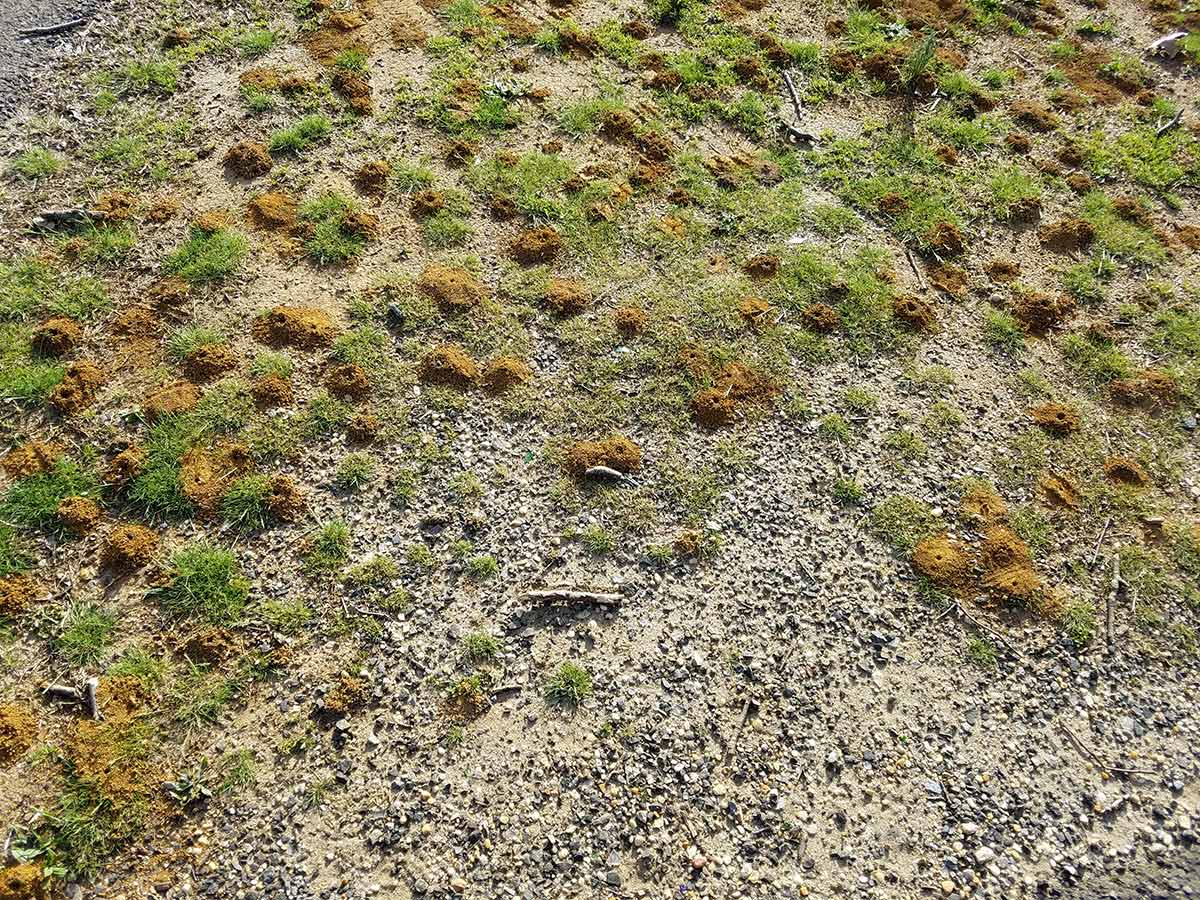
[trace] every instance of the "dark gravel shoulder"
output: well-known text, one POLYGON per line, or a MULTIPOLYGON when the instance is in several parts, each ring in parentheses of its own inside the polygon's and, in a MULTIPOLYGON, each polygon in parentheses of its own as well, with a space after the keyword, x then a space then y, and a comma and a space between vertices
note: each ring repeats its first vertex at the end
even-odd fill
POLYGON ((95 13, 98 4, 68 0, 0 0, 0 121, 6 120, 18 110, 36 88, 39 75, 57 58, 77 45, 86 32, 88 25, 60 34, 40 37, 21 37, 19 33, 22 29, 50 26, 95 13))

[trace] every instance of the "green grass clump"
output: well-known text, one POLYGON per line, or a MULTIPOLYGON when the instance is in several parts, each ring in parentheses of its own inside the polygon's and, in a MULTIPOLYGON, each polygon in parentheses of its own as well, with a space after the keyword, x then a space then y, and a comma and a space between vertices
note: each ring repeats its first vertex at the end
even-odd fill
POLYGON ((1068 363, 1095 384, 1104 384, 1119 378, 1126 378, 1131 376, 1134 370, 1133 362, 1118 347, 1097 337, 1078 333, 1071 333, 1064 337, 1061 346, 1062 353, 1068 363))
POLYGON ((177 615, 200 619, 215 624, 227 624, 239 618, 245 606, 249 590, 249 582, 241 575, 237 561, 233 553, 199 540, 183 548, 171 557, 168 584, 152 591, 151 595, 169 611, 177 615))
POLYGON ((37 147, 26 150, 14 157, 8 167, 9 173, 19 177, 31 180, 42 178, 56 174, 61 170, 63 164, 61 159, 51 151, 45 148, 37 147))
POLYGON ((467 183, 474 190, 488 197, 510 197, 520 212, 537 219, 560 220, 566 215, 567 205, 560 197, 561 188, 574 173, 574 167, 571 162, 557 155, 533 151, 521 156, 515 165, 509 165, 495 158, 471 168, 467 174, 467 183))
POLYGON ((1094 605, 1089 602, 1077 601, 1068 606, 1061 615, 1060 622, 1064 632, 1078 648, 1087 646, 1095 636, 1096 628, 1096 614, 1094 605))
POLYGON ((32 559, 27 550, 14 528, 5 524, 0 524, 0 577, 21 573, 28 570, 32 564, 32 559))
POLYGON ((315 144, 327 140, 332 130, 332 123, 324 114, 312 114, 304 117, 289 127, 274 132, 269 139, 269 149, 276 153, 301 154, 315 144))
POLYGON ((1200 154, 1196 151, 1200 143, 1184 128, 1173 129, 1161 135, 1156 135, 1156 125, 1138 125, 1113 139, 1109 134, 1099 131, 1092 135, 1085 147, 1086 164, 1093 175, 1103 177, 1124 176, 1159 194, 1164 200, 1173 205, 1179 204, 1172 192, 1190 179, 1194 180, 1200 172, 1200 154))
POLYGON ((1008 220, 1021 205, 1040 200, 1041 194, 1041 185, 1036 179, 1025 173, 1016 165, 1004 167, 988 181, 989 202, 991 211, 998 219, 1008 220))
POLYGON ((499 572, 499 563, 492 555, 479 555, 467 559, 464 564, 464 571, 468 578, 474 581, 482 581, 495 577, 499 572))
POLYGON ((275 45, 277 37, 274 31, 264 28, 251 28, 242 34, 237 41, 238 49, 244 57, 255 57, 263 55, 270 51, 275 45))
POLYGON ((368 58, 366 52, 358 47, 350 47, 337 54, 332 63, 333 67, 356 73, 366 73, 368 58))
POLYGON ((47 262, 30 257, 0 262, 0 320, 17 322, 39 320, 55 314, 81 320, 87 320, 108 309, 111 303, 103 283, 92 277, 70 277, 58 272, 47 262))
POLYGON ((907 551, 912 550, 919 541, 933 533, 938 521, 927 503, 903 494, 897 494, 884 499, 873 508, 870 515, 870 528, 894 547, 907 551))
POLYGON ((163 658, 154 655, 138 647, 128 649, 107 668, 106 675, 110 677, 128 677, 136 679, 145 687, 153 689, 161 684, 168 671, 168 665, 163 658))
POLYGON ((313 225, 312 235, 305 241, 305 248, 309 257, 319 265, 325 265, 345 262, 361 254, 367 243, 367 237, 359 231, 348 230, 347 224, 351 215, 358 212, 358 205, 351 199, 335 193, 329 193, 306 202, 300 207, 299 214, 301 219, 313 225))
POLYGON ((314 614, 311 608, 302 597, 287 597, 264 601, 260 611, 262 617, 273 629, 286 634, 295 634, 302 630, 313 618, 314 614))
POLYGON ((376 463, 372 456, 365 452, 354 452, 345 456, 339 464, 335 473, 335 483, 340 487, 351 490, 358 490, 371 482, 376 470, 376 463))
POLYGON ((269 476, 258 474, 252 474, 237 479, 227 489, 221 499, 220 510, 222 518, 230 524, 243 529, 252 530, 261 529, 266 526, 269 516, 268 501, 271 494, 271 480, 269 476))
POLYGON ((1006 311, 993 308, 988 308, 985 313, 983 331, 985 340, 997 350, 1012 355, 1018 354, 1025 347, 1025 334, 1024 330, 1014 316, 1006 311))
POLYGON ((0 523, 21 528, 53 528, 58 522, 56 511, 59 503, 68 496, 96 498, 100 495, 100 482, 95 473, 64 457, 57 460, 50 470, 25 477, 11 484, 0 500, 0 523))
POLYGON ((323 526, 310 541, 303 560, 305 573, 311 576, 328 575, 341 569, 349 559, 350 537, 349 527, 342 521, 334 521, 323 526))
POLYGON ((137 238, 136 229, 129 223, 88 225, 69 238, 62 239, 64 244, 70 242, 73 250, 83 262, 96 264, 113 264, 125 258, 136 246, 137 238))
POLYGON ((571 708, 575 708, 593 692, 593 683, 590 675, 582 666, 565 661, 556 671, 546 684, 545 693, 547 702, 571 708))
POLYGON ((166 260, 164 267, 166 272, 180 277, 192 285, 222 281, 236 270, 249 251, 249 242, 246 236, 235 230, 223 228, 208 232, 194 227, 187 241, 166 260))
POLYGON ((470 662, 488 662, 497 658, 502 650, 502 646, 499 640, 490 634, 479 632, 469 634, 463 638, 463 646, 464 654, 470 662))
POLYGON ((865 490, 856 480, 849 478, 840 478, 835 481, 831 491, 834 498, 838 503, 845 505, 859 505, 865 498, 865 490))
POLYGON ((204 326, 188 325, 175 330, 168 338, 166 346, 169 355, 176 360, 182 360, 203 347, 210 346, 219 346, 227 343, 227 339, 216 329, 204 326))
POLYGON ((166 59, 151 59, 129 62, 118 72, 116 81, 122 91, 128 93, 153 93, 162 96, 167 96, 175 92, 178 87, 180 72, 179 65, 175 61, 166 59))
POLYGON ((250 374, 255 378, 262 378, 270 376, 275 376, 286 380, 292 376, 295 368, 294 362, 289 355, 283 352, 270 350, 264 350, 256 354, 249 367, 250 374))
POLYGON ((65 614, 63 628, 55 639, 55 649, 72 664, 80 666, 95 664, 111 644, 116 625, 115 612, 92 603, 79 603, 71 606, 65 614))
POLYGON ((1094 191, 1084 198, 1081 217, 1092 225, 1095 230, 1095 243, 1117 259, 1149 265, 1158 265, 1166 261, 1167 251, 1159 242, 1152 229, 1127 220, 1118 215, 1111 199, 1103 191, 1094 191))

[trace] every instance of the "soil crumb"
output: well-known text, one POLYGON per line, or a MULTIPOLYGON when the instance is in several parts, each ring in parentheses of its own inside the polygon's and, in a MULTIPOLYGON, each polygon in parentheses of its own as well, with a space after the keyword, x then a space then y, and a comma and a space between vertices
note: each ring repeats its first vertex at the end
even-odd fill
POLYGON ((0 704, 0 766, 9 766, 21 758, 29 750, 37 736, 37 723, 29 709, 16 704, 0 704))
POLYGON ((325 380, 326 388, 337 397, 357 399, 366 396, 371 390, 370 381, 365 370, 361 365, 354 363, 336 365, 330 369, 325 380))
POLYGON ((102 548, 100 558, 102 567, 117 574, 130 573, 141 569, 152 561, 157 551, 159 544, 157 535, 146 527, 134 524, 123 524, 115 527, 109 533, 102 548))
POLYGON ((1111 395, 1115 401, 1125 406, 1149 410, 1157 410, 1173 407, 1179 400, 1180 390, 1177 381, 1169 374, 1160 370, 1149 369, 1129 378, 1113 380, 1109 386, 1111 395))
POLYGON ((527 381, 532 377, 532 370, 526 363, 519 359, 509 356, 499 356, 489 361, 485 366, 483 373, 483 387, 491 393, 502 393, 527 381))
POLYGON ((229 346, 222 344, 211 344, 198 347, 186 356, 183 362, 183 368, 188 377, 195 382, 206 383, 235 368, 237 364, 237 357, 229 346))
POLYGON ((257 195, 247 204, 252 224, 257 228, 268 231, 287 231, 295 226, 297 219, 297 201, 289 195, 281 192, 274 191, 257 195))
POLYGON ((1043 336, 1062 325, 1074 311, 1075 305, 1073 299, 1066 295, 1056 295, 1039 291, 1031 291, 1019 297, 1014 308, 1014 315, 1028 333, 1032 335, 1043 336))
POLYGON ((382 196, 387 192, 388 182, 391 172, 391 165, 384 160, 376 160, 367 162, 359 168, 355 175, 355 184, 361 193, 370 196, 377 197, 382 196))
POLYGON ((604 466, 626 474, 634 473, 640 470, 643 460, 642 451, 638 445, 625 436, 614 434, 600 441, 580 441, 571 446, 567 451, 564 466, 568 473, 576 477, 581 477, 590 469, 597 466, 604 466))
POLYGON ((1007 516, 1007 505, 997 492, 989 485, 975 485, 965 493, 960 502, 960 512, 967 521, 976 526, 992 525, 1004 521, 1007 516))
POLYGON ((591 301, 591 296, 585 284, 575 279, 553 278, 549 281, 543 298, 545 306, 553 313, 558 316, 565 317, 575 315, 586 309, 591 301))
POLYGON ((180 460, 180 478, 182 494, 207 516, 214 513, 229 483, 252 468, 252 458, 246 445, 234 440, 211 448, 193 448, 184 453, 180 460))
POLYGON ((280 305, 258 317, 252 325, 252 334, 257 341, 273 346, 287 346, 302 349, 312 349, 330 345, 333 341, 336 331, 333 321, 327 313, 315 308, 280 305))
POLYGON ((802 321, 804 326, 811 331, 820 334, 828 334, 834 332, 841 324, 840 314, 830 305, 819 302, 808 304, 802 312, 802 321))
POLYGON ((1078 431, 1081 425, 1081 417, 1078 411, 1073 407, 1053 402, 1049 402, 1030 409, 1030 413, 1035 423, 1048 432, 1059 435, 1065 435, 1078 431))
POLYGON ((893 298, 892 309, 895 318, 910 329, 919 332, 933 332, 937 327, 937 320, 936 313, 931 304, 915 296, 908 295, 900 297, 893 298))
POLYGON ((915 570, 937 584, 946 587, 960 586, 973 569, 972 553, 967 545, 944 534, 923 539, 914 549, 912 561, 915 570))
POLYGON ((61 414, 70 414, 86 408, 93 403, 100 389, 106 382, 106 377, 103 371, 92 362, 84 360, 70 364, 62 380, 51 392, 48 398, 48 404, 61 414))
POLYGON ((155 391, 146 398, 142 405, 143 413, 151 423, 165 416, 192 410, 199 401, 201 394, 199 388, 189 381, 179 381, 167 385, 155 391))
POLYGON ((26 609, 36 599, 38 591, 37 584, 30 576, 21 574, 0 577, 0 618, 10 619, 15 617, 26 609))
POLYGON ((272 160, 266 146, 260 143, 252 141, 242 141, 229 148, 224 157, 224 165, 236 175, 245 179, 251 179, 263 176, 269 172, 272 166, 272 160))
POLYGON ((1081 497, 1080 491, 1073 481, 1066 476, 1056 473, 1044 473, 1039 477, 1038 484, 1044 502, 1049 506, 1075 510, 1079 508, 1081 497))
POLYGON ((62 499, 55 510, 58 518, 66 528, 76 534, 82 535, 93 530, 98 523, 102 515, 101 507, 93 500, 79 496, 70 496, 62 499))
POLYGON ((45 900, 49 895, 45 892, 42 866, 32 863, 22 863, 0 868, 0 900, 45 900))
POLYGON ((1105 460, 1102 471, 1111 483, 1140 488, 1149 484, 1150 480, 1149 475, 1139 463, 1127 457, 1119 456, 1112 456, 1105 460))
POLYGON ((489 296, 488 288, 473 274, 464 268, 433 263, 426 267, 418 279, 417 286, 420 292, 434 301, 443 313, 450 314, 462 312, 478 305, 489 296))
POLYGON ((64 317, 52 317, 37 327, 31 338, 31 349, 40 356, 59 358, 67 354, 81 342, 83 334, 81 328, 74 320, 64 317))
POLYGON ((1068 253, 1077 251, 1090 245, 1095 237, 1095 231, 1092 225, 1086 221, 1078 218, 1067 218, 1041 226, 1038 231, 1039 240, 1043 246, 1055 252, 1068 253))
POLYGON ((460 389, 466 389, 474 385, 480 377, 480 371, 477 363, 457 344, 444 344, 430 350, 421 361, 419 368, 419 375, 422 381, 431 384, 448 386, 460 389))
POLYGON ((146 463, 146 455, 144 450, 136 444, 128 447, 115 455, 105 468, 102 478, 105 484, 111 487, 120 488, 144 471, 146 463))
POLYGON ((267 510, 274 519, 287 523, 298 521, 307 508, 307 502, 303 493, 293 478, 285 474, 277 474, 271 477, 266 504, 267 510))
POLYGON ((0 466, 9 478, 19 479, 51 470, 58 459, 65 454, 65 449, 56 444, 35 440, 26 443, 8 452, 0 461, 0 466))
POLYGON ((546 226, 521 232, 510 244, 510 255, 517 261, 525 265, 550 262, 556 257, 561 248, 561 238, 554 228, 546 226))
POLYGON ((250 393, 259 409, 267 409, 290 406, 295 400, 292 386, 289 380, 277 374, 270 374, 257 379, 250 385, 250 393))
POLYGON ((637 306, 624 306, 616 309, 613 313, 613 319, 614 325, 623 338, 630 339, 644 332, 648 324, 648 317, 645 311, 637 306))

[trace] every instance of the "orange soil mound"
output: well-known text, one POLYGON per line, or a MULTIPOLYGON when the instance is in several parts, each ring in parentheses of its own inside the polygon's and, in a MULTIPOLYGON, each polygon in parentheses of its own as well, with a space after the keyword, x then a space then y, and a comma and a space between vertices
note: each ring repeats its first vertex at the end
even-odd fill
POLYGON ((1118 456, 1113 456, 1104 461, 1103 470, 1107 478, 1114 483, 1135 487, 1143 487, 1150 483, 1149 476, 1141 465, 1135 461, 1126 457, 1118 456))
POLYGON ((101 563, 103 567, 117 573, 132 572, 142 568, 154 559, 159 544, 157 535, 149 529, 135 524, 124 524, 117 526, 110 531, 101 550, 101 563))
POLYGON ((382 423, 378 416, 364 410, 359 410, 351 415, 346 427, 347 434, 351 441, 364 444, 374 441, 382 427, 382 423))
POLYGON ((267 174, 273 165, 267 146, 253 141, 242 141, 229 148, 224 157, 224 165, 238 176, 247 179, 252 179, 267 174))
POLYGON ((1048 505, 1061 507, 1074 510, 1080 506, 1081 495, 1077 486, 1066 476, 1055 473, 1044 473, 1039 477, 1038 484, 1044 500, 1048 505))
POLYGON ((1018 299, 1014 308, 1014 315, 1029 334, 1043 335, 1060 326, 1075 309, 1074 301, 1067 295, 1054 295, 1044 292, 1034 291, 1025 294, 1018 299))
POLYGON ((51 392, 48 398, 49 405, 62 414, 69 414, 84 409, 94 401, 98 392, 107 380, 103 371, 91 361, 78 361, 69 366, 63 379, 51 392))
POLYGON ((1118 402, 1127 406, 1150 410, 1173 407, 1179 400, 1179 386, 1175 379, 1164 371, 1150 369, 1130 378, 1113 380, 1109 386, 1112 397, 1118 402))
POLYGON ((1047 249, 1063 253, 1074 252, 1090 245, 1095 237, 1095 231, 1092 225, 1084 220, 1076 218, 1067 218, 1042 226, 1038 231, 1039 240, 1047 249))
POLYGON ((17 574, 0 578, 0 618, 12 618, 22 612, 36 599, 38 592, 37 584, 29 575, 17 574))
POLYGON ((481 374, 478 365, 460 346, 453 344, 446 344, 434 348, 428 352, 419 365, 418 374, 423 382, 442 385, 465 389, 477 382, 481 374))
POLYGON ((914 568, 937 584, 944 586, 959 586, 973 569, 973 560, 970 548, 960 541, 950 538, 946 533, 927 538, 918 543, 913 552, 912 561, 914 568))
POLYGON ((78 345, 82 339, 82 329, 74 320, 64 317, 52 317, 38 326, 31 338, 31 348, 37 354, 49 357, 60 357, 68 353, 78 345))
POLYGON ((239 442, 230 442, 218 445, 212 449, 196 448, 187 451, 180 459, 180 477, 182 494, 204 513, 209 514, 215 511, 229 483, 252 468, 252 461, 248 448, 239 442))
POLYGON ((582 282, 574 279, 551 278, 544 296, 544 303, 554 314, 565 317, 577 314, 586 309, 591 300, 590 292, 582 282))
POLYGON ((1030 412, 1035 424, 1052 433, 1062 435, 1077 431, 1081 425, 1081 418, 1077 410, 1072 407, 1063 404, 1050 402, 1034 407, 1030 412))
POLYGON ((198 346, 183 359, 183 369, 191 380, 202 383, 210 381, 235 368, 237 364, 237 357, 229 346, 220 344, 198 346))
POLYGON ((1007 507, 1003 499, 990 486, 978 485, 966 492, 960 502, 960 512, 967 521, 977 525, 990 525, 1004 520, 1007 516, 1007 507))
POLYGON ((54 464, 66 452, 60 445, 39 441, 30 441, 7 453, 0 460, 0 466, 9 478, 18 479, 48 471, 53 468, 54 464))
POLYGON ((435 302, 443 313, 456 313, 472 308, 486 299, 489 293, 487 287, 470 272, 464 268, 433 263, 426 267, 417 281, 418 290, 435 302))
POLYGON ((553 260, 561 249, 561 239, 557 231, 551 227, 541 227, 521 232, 510 244, 510 254, 514 259, 523 264, 545 263, 553 260))
POLYGON ((251 394, 260 410, 291 405, 294 401, 294 394, 291 383, 287 379, 277 375, 267 375, 255 380, 250 387, 251 394))
POLYGON ((258 317, 252 325, 252 333, 256 340, 274 346, 290 346, 302 349, 311 349, 331 344, 336 333, 334 323, 327 313, 315 308, 280 305, 258 317))
POLYGON ((298 204, 294 198, 282 192, 274 191, 258 195, 251 199, 248 206, 251 221, 258 229, 274 231, 287 231, 296 225, 298 204))
POLYGON ((486 390, 492 393, 501 393, 529 380, 532 375, 532 371, 528 365, 521 360, 510 356, 499 356, 489 361, 486 365, 483 372, 483 384, 486 390))
POLYGON ((636 336, 644 331, 648 323, 648 317, 644 310, 636 306, 624 306, 614 310, 613 317, 614 325, 620 334, 627 339, 636 336))
POLYGON ((266 502, 267 510, 273 518, 281 522, 295 522, 300 518, 307 506, 307 502, 303 493, 293 478, 283 473, 272 476, 270 483, 270 489, 266 502))
POLYGON ((102 512, 98 504, 88 498, 76 496, 62 498, 56 509, 56 515, 65 527, 76 534, 83 534, 92 530, 100 520, 102 512))
POLYGON ((165 416, 194 409, 200 398, 200 391, 196 385, 187 381, 179 381, 160 388, 148 396, 142 404, 143 413, 152 422, 165 416))
POLYGON ((914 331, 925 332, 931 332, 937 328, 937 318, 935 310, 929 303, 913 296, 894 297, 892 304, 893 315, 902 323, 914 331))
POLYGON ((48 895, 45 891, 42 866, 31 863, 22 863, 0 869, 0 900, 46 900, 48 895))
POLYGON ((132 445, 119 453, 109 462, 103 474, 103 479, 106 484, 113 487, 119 487, 141 474, 145 467, 146 461, 146 454, 139 445, 132 445))
POLYGON ((326 377, 325 384, 329 391, 336 396, 344 398, 361 398, 370 392, 371 388, 370 380, 362 366, 354 363, 334 365, 329 371, 326 377))
POLYGON ((642 450, 633 441, 621 435, 613 435, 601 441, 582 441, 575 444, 567 451, 564 467, 572 476, 580 477, 589 469, 596 466, 604 466, 626 474, 640 470, 642 463, 642 450))
POLYGON ((801 318, 805 327, 818 334, 827 334, 836 330, 841 324, 840 314, 832 306, 819 302, 809 304, 803 311, 801 318))

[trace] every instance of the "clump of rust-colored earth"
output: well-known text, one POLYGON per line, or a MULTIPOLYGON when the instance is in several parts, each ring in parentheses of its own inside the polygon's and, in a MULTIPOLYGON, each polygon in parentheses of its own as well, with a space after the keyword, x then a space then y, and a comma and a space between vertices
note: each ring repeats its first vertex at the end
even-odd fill
POLYGON ((769 323, 772 310, 768 302, 761 298, 753 296, 747 296, 740 300, 738 306, 739 315, 751 326, 760 327, 769 323))
MULTIPOLYGON (((732 362, 724 365, 715 373, 712 386, 696 393, 690 403, 691 412, 697 423, 706 428, 717 428, 732 424, 741 405, 762 404, 770 402, 779 392, 778 388, 767 376, 742 363, 732 362)), ((682 360, 694 377, 707 373, 707 359, 694 355, 690 358, 682 360)))
POLYGON ((272 160, 266 145, 253 141, 242 141, 229 148, 224 157, 224 163, 227 168, 236 175, 242 178, 249 179, 260 177, 268 173, 272 166, 272 160))
POLYGON ((968 285, 966 273, 960 268, 950 265, 935 265, 928 268, 928 272, 931 285, 936 289, 957 298, 966 296, 968 285))
POLYGON ((1180 393, 1178 382, 1169 374, 1160 370, 1148 369, 1132 377, 1114 380, 1109 386, 1113 399, 1126 406, 1152 410, 1172 407, 1178 402, 1180 393))
POLYGON ((590 292, 584 283, 576 279, 556 278, 549 279, 543 299, 544 304, 553 314, 563 317, 575 315, 586 309, 591 301, 590 292))
POLYGON ((307 507, 307 502, 303 493, 293 478, 285 474, 277 474, 271 477, 266 502, 267 512, 276 520, 282 522, 297 522, 307 507))
POLYGON ((204 514, 210 514, 215 511, 225 490, 231 481, 251 470, 253 463, 247 445, 231 440, 211 448, 193 448, 184 453, 180 460, 180 481, 182 494, 204 514))
POLYGON ((241 643, 236 634, 227 629, 216 626, 203 626, 187 635, 176 645, 176 653, 194 663, 204 665, 215 665, 233 657, 241 650, 241 643))
POLYGON ((294 402, 294 393, 290 380, 276 374, 270 374, 257 379, 250 385, 250 393, 259 409, 266 409, 289 406, 294 402))
POLYGON ((410 200, 410 212, 413 217, 419 220, 433 216, 444 208, 446 204, 445 198, 442 192, 430 189, 426 189, 412 193, 410 200))
POLYGON ((926 242, 931 250, 943 256, 958 256, 965 250, 965 239, 960 229, 951 222, 940 222, 933 225, 925 236, 926 242))
POLYGON ((336 333, 336 328, 330 316, 322 310, 306 307, 281 305, 274 308, 255 319, 251 329, 255 340, 274 346, 288 346, 303 349, 311 349, 331 345, 336 333))
MULTIPOLYGON (((155 282, 148 290, 146 297, 162 309, 173 310, 182 306, 191 297, 191 286, 181 278, 173 275, 155 282)), ((129 312, 137 314, 122 320, 119 333, 137 335, 152 333, 157 325, 149 311, 136 309, 129 312)))
POLYGON ((88 498, 80 496, 70 496, 62 499, 56 509, 57 518, 66 528, 76 534, 84 534, 90 532, 98 523, 102 515, 101 507, 94 501, 88 498))
POLYGON ((418 290, 435 302, 441 311, 448 314, 462 312, 478 305, 488 296, 488 289, 474 274, 462 267, 432 263, 424 269, 417 281, 418 290))
POLYGON ((374 160, 363 164, 355 174, 355 184, 364 195, 379 197, 386 193, 391 172, 391 167, 389 163, 383 160, 374 160))
POLYGON ((102 478, 105 484, 111 487, 120 488, 142 473, 146 464, 146 453, 139 445, 131 445, 115 455, 105 468, 102 478))
POLYGON ((801 315, 803 325, 809 330, 819 334, 828 334, 836 330, 841 324, 840 314, 830 305, 816 301, 806 306, 801 315))
POLYGON ((101 551, 101 565, 106 569, 118 574, 134 572, 146 566, 154 559, 159 543, 157 535, 146 527, 134 524, 121 524, 112 529, 107 536, 101 551))
POLYGON ((986 529, 980 547, 980 559, 986 571, 993 571, 1016 565, 1030 566, 1032 561, 1028 546, 1015 532, 1004 526, 996 525, 986 529))
POLYGON ((961 515, 968 522, 974 525, 991 525, 1003 521, 1008 515, 1007 505, 994 488, 986 484, 976 484, 966 491, 961 499, 959 509, 961 515))
POLYGON ((371 384, 366 372, 361 365, 354 363, 335 365, 329 371, 326 377, 325 383, 330 392, 336 396, 344 398, 360 398, 365 396, 371 391, 371 384))
POLYGON ((1081 417, 1079 413, 1074 407, 1054 402, 1049 402, 1033 408, 1029 411, 1036 425, 1054 434, 1063 435, 1077 431, 1081 425, 1081 417))
POLYGON ((1015 565, 989 573, 982 584, 992 596, 1024 604, 1028 604, 1036 600, 1043 591, 1044 583, 1038 574, 1029 566, 1015 565))
POLYGON ((27 442, 5 454, 0 460, 0 466, 9 478, 19 479, 51 470, 57 461, 65 452, 64 448, 56 444, 35 440, 27 442))
POLYGON ((993 281, 1007 284, 1015 280, 1020 275, 1020 267, 1015 261, 1007 258, 995 258, 987 262, 984 266, 984 271, 993 281))
POLYGON ((747 260, 743 267, 743 271, 752 278, 759 279, 773 278, 778 272, 780 267, 780 260, 777 256, 766 254, 759 254, 747 260))
POLYGON ((347 422, 346 429, 349 439, 354 442, 362 444, 367 444, 374 441, 382 428, 382 422, 378 416, 366 410, 358 410, 351 415, 347 422))
POLYGON ((1072 510, 1078 509, 1081 501, 1081 492, 1071 479, 1064 475, 1057 473, 1049 472, 1041 475, 1038 480, 1038 484, 1043 500, 1047 505, 1072 510))
POLYGON ((912 562, 914 569, 927 577, 935 583, 944 587, 960 586, 971 572, 974 566, 973 556, 969 547, 965 544, 944 534, 928 537, 918 543, 913 551, 912 562))
POLYGON ((20 759, 29 750, 37 736, 37 723, 31 711, 25 707, 17 704, 9 703, 0 706, 0 766, 8 766, 20 759))
POLYGON ((194 349, 183 360, 183 369, 190 379, 196 382, 204 383, 212 380, 236 367, 237 357, 231 348, 224 344, 206 344, 194 349))
POLYGON ((561 250, 561 238, 553 227, 545 226, 523 231, 512 241, 509 248, 511 257, 523 264, 533 264, 551 262, 561 250))
POLYGON ((932 305, 921 299, 910 295, 893 298, 892 309, 895 318, 912 330, 920 332, 933 332, 937 326, 937 320, 936 313, 932 305))
POLYGON ((1065 218, 1042 226, 1038 230, 1039 240, 1043 246, 1055 252, 1068 253, 1077 251, 1090 245, 1095 237, 1095 229, 1088 221, 1078 218, 1065 218))
POLYGON ((118 222, 130 219, 136 211, 138 203, 136 197, 127 191, 116 190, 104 193, 98 197, 91 210, 93 214, 107 222, 118 222))
POLYGON ((332 80, 332 86, 335 91, 344 97, 352 110, 361 115, 369 115, 373 112, 372 91, 369 81, 360 74, 355 72, 343 69, 339 69, 334 72, 332 80))
POLYGON ((727 394, 715 388, 710 388, 699 391, 695 394, 690 402, 691 413, 696 421, 702 426, 708 428, 717 428, 729 425, 735 421, 737 412, 737 405, 727 394))
POLYGON ((1139 488, 1148 485, 1150 481, 1149 475, 1137 461, 1123 456, 1111 456, 1103 462, 1103 470, 1108 480, 1116 484, 1139 488))
POLYGON ((613 313, 613 323, 617 330, 624 338, 628 339, 636 336, 644 331, 648 323, 648 317, 645 311, 640 307, 630 305, 617 308, 613 313))
POLYGON ((340 226, 342 231, 348 235, 357 236, 367 239, 372 239, 376 237, 379 231, 379 220, 377 216, 364 210, 358 210, 346 214, 340 226))
POLYGON ((457 344, 444 344, 430 350, 421 361, 418 371, 420 379, 429 384, 440 385, 464 389, 471 387, 479 380, 480 372, 478 364, 457 344))
POLYGON ((45 887, 45 879, 42 866, 34 863, 22 863, 0 868, 0 900, 45 900, 48 896, 45 887))
POLYGON ((598 466, 603 466, 625 474, 629 474, 639 471, 642 465, 643 457, 640 447, 624 435, 614 434, 600 441, 581 441, 574 444, 567 450, 564 465, 567 472, 576 477, 582 477, 588 470, 598 466))
POLYGON ((515 357, 501 355, 487 362, 483 371, 482 382, 485 389, 492 393, 503 393, 529 380, 532 376, 532 370, 525 362, 515 357))
POLYGON ((15 617, 26 609, 36 599, 38 591, 37 583, 30 576, 23 574, 16 574, 0 578, 0 618, 10 619, 15 617))
POLYGON ((298 204, 292 196, 282 192, 272 191, 255 196, 247 205, 251 221, 259 229, 271 231, 287 231, 295 226, 297 219, 298 204))
POLYGON ((91 405, 106 381, 105 373, 92 362, 84 360, 70 364, 62 380, 51 392, 48 398, 48 404, 61 414, 70 414, 81 410, 91 405))
POLYGON ((1064 294, 1057 295, 1040 291, 1031 291, 1022 295, 1017 301, 1013 311, 1015 316, 1029 334, 1042 336, 1059 327, 1068 319, 1075 309, 1075 304, 1072 298, 1064 294))
POLYGON ((1057 115, 1046 107, 1031 101, 1019 100, 1010 105, 1010 114, 1014 121, 1025 126, 1034 131, 1045 133, 1053 130, 1058 126, 1059 120, 1057 115))
POLYGON ((73 320, 66 317, 51 317, 36 328, 31 338, 31 347, 34 352, 42 356, 58 358, 67 354, 77 346, 82 339, 82 328, 73 320))
POLYGON ((166 416, 188 411, 195 407, 201 396, 199 388, 190 381, 178 381, 159 388, 148 396, 141 405, 143 413, 149 421, 153 422, 166 416))

